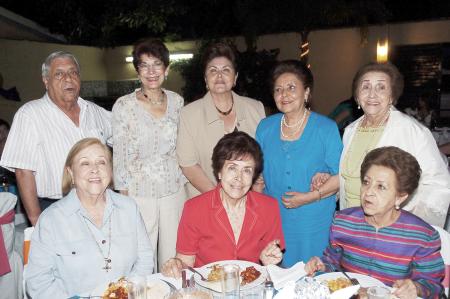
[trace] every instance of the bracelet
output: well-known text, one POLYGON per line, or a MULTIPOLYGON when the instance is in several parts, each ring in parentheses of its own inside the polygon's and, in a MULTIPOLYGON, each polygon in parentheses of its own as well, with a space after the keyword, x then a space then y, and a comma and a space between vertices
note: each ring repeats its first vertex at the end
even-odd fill
POLYGON ((316 189, 316 192, 317 190, 319 194, 319 198, 318 200, 319 202, 322 198, 322 194, 320 190, 321 189, 316 189))

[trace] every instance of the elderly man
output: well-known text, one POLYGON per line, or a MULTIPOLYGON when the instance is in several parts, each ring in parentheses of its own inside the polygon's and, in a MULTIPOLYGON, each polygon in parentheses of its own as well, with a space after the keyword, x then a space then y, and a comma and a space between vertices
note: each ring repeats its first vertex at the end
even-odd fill
POLYGON ((42 66, 42 76, 47 92, 42 98, 28 102, 17 111, 0 161, 0 165, 15 172, 21 198, 31 224, 35 224, 41 212, 54 201, 62 197, 61 189, 63 169, 66 157, 71 147, 79 140, 86 137, 95 137, 105 142, 111 135, 110 112, 94 104, 79 97, 81 81, 79 64, 75 57, 70 53, 59 51, 53 53, 48 56, 42 66))

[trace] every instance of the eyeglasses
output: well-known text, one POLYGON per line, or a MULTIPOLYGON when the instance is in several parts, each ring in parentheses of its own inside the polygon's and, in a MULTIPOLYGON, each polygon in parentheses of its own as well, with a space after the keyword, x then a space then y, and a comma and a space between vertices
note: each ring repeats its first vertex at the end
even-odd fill
POLYGON ((359 90, 359 94, 360 93, 363 95, 371 94, 372 90, 373 90, 375 94, 380 95, 385 95, 389 93, 390 91, 390 89, 386 83, 381 83, 383 82, 378 83, 373 86, 373 85, 367 82, 363 82, 359 90))
POLYGON ((159 61, 155 61, 153 64, 141 63, 138 66, 139 71, 146 72, 150 72, 151 70, 152 67, 154 71, 161 71, 164 67, 164 66, 163 62, 159 61))
POLYGON ((79 78, 80 74, 78 70, 70 70, 65 72, 63 71, 58 71, 54 73, 53 77, 57 80, 61 80, 67 76, 68 76, 73 79, 75 79, 79 78))

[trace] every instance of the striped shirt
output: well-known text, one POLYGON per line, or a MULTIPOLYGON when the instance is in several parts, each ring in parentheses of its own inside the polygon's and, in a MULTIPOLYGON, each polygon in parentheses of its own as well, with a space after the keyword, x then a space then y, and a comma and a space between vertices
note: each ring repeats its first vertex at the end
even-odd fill
POLYGON ((62 177, 64 164, 69 151, 76 142, 86 137, 95 137, 105 142, 112 136, 111 121, 111 113, 91 102, 78 98, 80 110, 79 128, 46 94, 40 99, 31 101, 23 105, 16 113, 5 146, 0 162, 1 166, 13 171, 17 168, 30 170, 34 171, 37 189, 37 196, 58 199, 62 197, 62 177))
POLYGON ((423 298, 438 298, 443 288, 441 282, 444 277, 444 266, 440 251, 441 244, 438 232, 420 218, 406 211, 401 210, 401 215, 395 223, 389 226, 376 230, 376 228, 366 222, 363 211, 360 207, 356 207, 343 210, 337 213, 330 230, 330 244, 324 252, 323 261, 329 271, 343 270, 371 276, 391 287, 396 280, 403 279, 410 279, 420 284, 423 298))

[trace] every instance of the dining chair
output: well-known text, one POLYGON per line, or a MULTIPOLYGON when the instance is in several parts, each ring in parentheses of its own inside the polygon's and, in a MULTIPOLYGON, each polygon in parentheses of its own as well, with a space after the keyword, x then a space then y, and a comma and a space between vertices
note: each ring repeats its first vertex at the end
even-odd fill
POLYGON ((0 247, 0 262, 1 260, 0 287, 1 293, 0 297, 3 299, 13 299, 22 297, 22 289, 21 285, 23 270, 22 260, 19 253, 14 249, 15 233, 15 226, 14 222, 15 212, 14 208, 17 201, 17 195, 7 192, 0 192, 0 247))
POLYGON ((450 296, 449 292, 450 282, 450 233, 446 231, 442 228, 437 226, 433 226, 439 233, 441 241, 441 250, 440 252, 444 262, 445 268, 445 276, 443 281, 443 285, 445 289, 445 293, 448 299, 450 296))
POLYGON ((23 253, 23 261, 24 265, 23 270, 23 282, 22 284, 24 299, 28 299, 29 298, 27 294, 26 289, 25 275, 27 267, 31 240, 31 236, 34 230, 34 229, 33 225, 32 227, 27 227, 24 231, 23 253))

